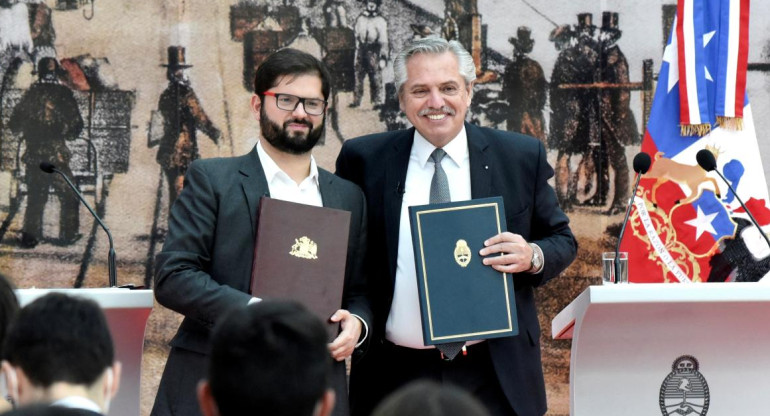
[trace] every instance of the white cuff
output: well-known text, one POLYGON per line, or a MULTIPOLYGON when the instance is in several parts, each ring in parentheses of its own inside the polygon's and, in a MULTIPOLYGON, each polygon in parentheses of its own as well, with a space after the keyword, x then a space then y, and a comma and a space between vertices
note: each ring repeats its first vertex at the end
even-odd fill
POLYGON ((351 315, 355 317, 362 323, 363 329, 363 335, 364 336, 360 337, 360 341, 355 345, 355 349, 362 345, 365 341, 368 335, 368 326, 366 322, 360 316, 351 313, 351 315))

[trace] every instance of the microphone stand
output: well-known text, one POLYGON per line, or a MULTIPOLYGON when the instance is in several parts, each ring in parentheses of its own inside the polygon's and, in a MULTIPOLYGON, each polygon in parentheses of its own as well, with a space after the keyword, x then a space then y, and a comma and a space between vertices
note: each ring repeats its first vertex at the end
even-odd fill
POLYGON ((637 172, 636 178, 633 190, 634 191, 630 198, 620 232, 617 243, 615 253, 614 263, 615 279, 614 283, 617 284, 619 280, 620 272, 620 247, 625 230, 625 225, 629 219, 630 213, 637 190, 642 176, 642 172, 637 172))
POLYGON ((740 204, 753 223, 757 228, 760 234, 764 239, 770 248, 770 240, 766 234, 761 228, 757 221, 745 205, 741 198, 740 198, 735 190, 723 175, 718 169, 713 169, 712 171, 718 174, 723 181, 733 193, 740 204))
POLYGON ((55 172, 61 176, 73 190, 79 199, 86 207, 95 219, 105 231, 108 237, 109 243, 108 265, 109 275, 109 283, 110 287, 117 287, 116 256, 115 250, 114 249, 113 238, 109 229, 102 221, 98 215, 94 211, 75 186, 65 174, 56 168, 50 167, 51 171, 55 172))

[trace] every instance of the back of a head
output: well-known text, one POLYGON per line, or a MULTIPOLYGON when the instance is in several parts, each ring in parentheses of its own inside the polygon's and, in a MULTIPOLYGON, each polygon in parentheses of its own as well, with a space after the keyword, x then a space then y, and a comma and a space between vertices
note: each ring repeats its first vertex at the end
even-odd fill
POLYGON ((318 318, 298 303, 282 301, 263 301, 257 304, 235 309, 225 316, 213 331, 209 373, 209 381, 214 399, 222 416, 242 415, 244 409, 258 410, 262 414, 274 416, 310 416, 319 400, 329 387, 331 360, 328 350, 326 331, 318 318))
POLYGON ((373 412, 371 416, 489 416, 488 410, 482 405, 480 401, 464 390, 454 386, 426 380, 420 380, 409 383, 383 400, 373 412))
POLYGON ((0 274, 0 346, 4 338, 13 319, 19 311, 19 304, 12 283, 4 276, 0 274))
POLYGON ((114 351, 113 344, 105 316, 99 306, 91 300, 59 293, 51 293, 37 299, 21 309, 8 331, 3 346, 3 359, 15 366, 21 367, 34 385, 46 388, 57 382, 64 382, 77 385, 91 386, 114 361, 114 351))
POLYGON ((284 48, 273 53, 262 62, 257 69, 254 82, 254 93, 259 95, 278 84, 284 76, 294 77, 302 75, 316 75, 321 79, 322 85, 322 93, 325 100, 329 98, 331 86, 331 78, 328 70, 324 64, 313 56, 305 52, 290 48, 284 48))

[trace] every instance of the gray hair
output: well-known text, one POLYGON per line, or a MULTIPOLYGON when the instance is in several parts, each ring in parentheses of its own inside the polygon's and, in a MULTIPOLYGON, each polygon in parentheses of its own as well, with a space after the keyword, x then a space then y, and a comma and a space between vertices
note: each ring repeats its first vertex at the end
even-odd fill
POLYGON ((458 60, 459 72, 464 79, 467 86, 476 79, 476 68, 472 57, 459 42, 453 40, 451 41, 435 36, 430 36, 425 38, 414 40, 407 44, 396 57, 393 64, 395 84, 396 89, 400 96, 403 85, 407 80, 407 70, 406 65, 409 58, 418 54, 441 54, 447 52, 453 53, 458 60))

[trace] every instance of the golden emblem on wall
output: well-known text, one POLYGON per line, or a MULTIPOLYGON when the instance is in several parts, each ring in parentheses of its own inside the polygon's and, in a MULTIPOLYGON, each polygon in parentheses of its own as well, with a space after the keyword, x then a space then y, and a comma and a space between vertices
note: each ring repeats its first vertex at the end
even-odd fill
POLYGON ((462 267, 466 267, 470 263, 471 257, 471 251, 466 241, 462 239, 457 241, 454 251, 454 256, 456 263, 462 267))
POLYGON ((298 239, 295 239, 295 244, 293 244, 290 253, 290 255, 300 258, 309 259, 317 259, 317 244, 310 239, 306 235, 298 239))

